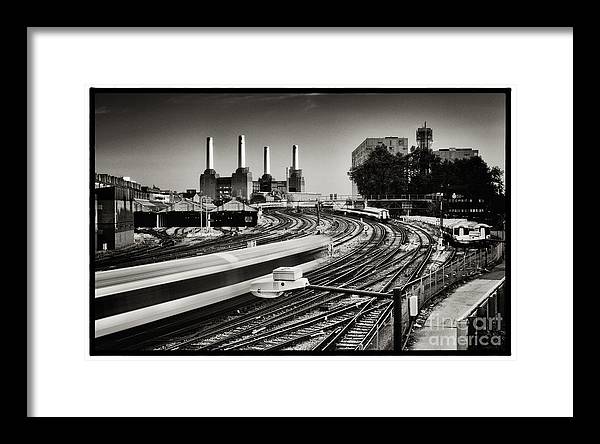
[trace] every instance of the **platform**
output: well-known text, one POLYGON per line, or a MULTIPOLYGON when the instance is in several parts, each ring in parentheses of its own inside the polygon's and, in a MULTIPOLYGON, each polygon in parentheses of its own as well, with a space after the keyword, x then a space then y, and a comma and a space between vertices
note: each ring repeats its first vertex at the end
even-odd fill
POLYGON ((409 350, 457 350, 456 331, 456 321, 471 307, 476 303, 505 276, 505 263, 503 262, 495 267, 489 272, 459 287, 435 305, 422 327, 417 321, 413 330, 413 338, 409 350))

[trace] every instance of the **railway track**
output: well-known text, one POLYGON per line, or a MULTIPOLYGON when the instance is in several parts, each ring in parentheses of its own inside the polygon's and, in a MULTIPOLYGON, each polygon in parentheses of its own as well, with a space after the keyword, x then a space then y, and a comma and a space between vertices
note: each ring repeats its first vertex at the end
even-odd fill
POLYGON ((159 238, 160 244, 155 246, 125 250, 103 258, 97 258, 95 262, 95 270, 100 271, 139 265, 208 254, 224 251, 245 248, 248 241, 255 241, 259 245, 305 236, 311 233, 316 227, 316 218, 306 217, 289 212, 276 211, 264 216, 270 219, 269 225, 262 225, 254 229, 249 233, 236 236, 225 234, 214 239, 205 239, 185 245, 177 244, 169 246, 168 241, 173 241, 173 237, 166 234, 164 230, 137 230, 141 232, 151 234, 159 238))
MULTIPOLYGON (((232 315, 200 327, 185 329, 145 342, 144 347, 149 350, 194 350, 198 351, 221 350, 227 351, 236 350, 355 350, 365 345, 365 341, 373 335, 382 318, 389 316, 392 304, 391 300, 311 290, 303 290, 266 302, 242 315, 232 315)), ((426 265, 435 244, 432 236, 424 230, 401 223, 385 225, 369 221, 369 238, 351 251, 325 265, 307 276, 312 284, 328 283, 343 287, 385 292, 419 275, 426 265)), ((360 238, 362 225, 351 219, 336 217, 338 224, 345 224, 353 229, 346 228, 338 243, 360 238)))

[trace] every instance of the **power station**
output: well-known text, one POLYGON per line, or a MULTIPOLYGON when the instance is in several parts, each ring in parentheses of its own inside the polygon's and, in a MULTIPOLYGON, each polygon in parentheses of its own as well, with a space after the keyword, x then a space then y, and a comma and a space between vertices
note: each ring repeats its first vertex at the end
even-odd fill
POLYGON ((295 144, 292 148, 292 166, 286 168, 286 179, 278 181, 271 176, 270 155, 270 146, 263 146, 263 175, 253 182, 252 174, 246 164, 246 140, 244 135, 238 135, 238 142, 237 157, 238 161, 237 168, 230 176, 220 176, 214 168, 214 137, 207 137, 206 144, 206 168, 200 176, 199 185, 199 195, 207 196, 214 200, 225 200, 233 198, 244 201, 249 201, 253 193, 259 192, 264 193, 281 192, 279 193, 305 192, 305 179, 299 166, 299 147, 295 144))

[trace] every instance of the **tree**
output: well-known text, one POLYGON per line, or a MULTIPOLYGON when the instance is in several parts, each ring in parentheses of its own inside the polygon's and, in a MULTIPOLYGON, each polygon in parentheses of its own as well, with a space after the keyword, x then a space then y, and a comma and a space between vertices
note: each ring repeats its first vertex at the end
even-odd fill
POLYGON ((351 169, 349 173, 350 178, 356 183, 359 191, 363 196, 378 195, 425 194, 443 192, 447 195, 454 193, 470 198, 480 198, 485 200, 496 208, 500 208, 504 201, 503 171, 497 167, 490 168, 480 156, 450 161, 443 161, 429 149, 423 148, 415 148, 410 154, 403 156, 399 154, 394 155, 383 145, 379 145, 370 154, 367 160, 360 165, 351 169))
POLYGON ((398 169, 398 157, 393 154, 383 145, 378 145, 370 154, 367 160, 360 165, 351 169, 349 173, 350 178, 356 183, 359 191, 363 195, 377 195, 394 194, 395 189, 399 186, 402 181, 401 175, 398 169))

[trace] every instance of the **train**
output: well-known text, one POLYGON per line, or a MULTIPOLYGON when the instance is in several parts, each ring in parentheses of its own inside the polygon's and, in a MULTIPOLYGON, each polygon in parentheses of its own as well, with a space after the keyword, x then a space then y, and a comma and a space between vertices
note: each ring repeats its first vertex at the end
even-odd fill
POLYGON ((444 221, 443 225, 444 237, 452 245, 460 247, 477 248, 484 246, 490 239, 490 230, 491 226, 483 223, 480 223, 463 219, 449 219, 444 221))
POLYGON ((91 316, 94 322, 95 338, 106 337, 136 328, 142 328, 147 324, 231 299, 249 293, 251 284, 256 279, 271 275, 274 269, 280 267, 300 266, 306 272, 317 266, 327 253, 327 248, 331 241, 329 237, 321 235, 307 237, 200 256, 98 272, 95 273, 95 292, 91 309, 91 316))
POLYGON ((333 212, 337 214, 343 214, 341 215, 351 216, 374 220, 385 223, 390 219, 389 211, 385 209, 373 207, 356 208, 341 207, 337 208, 333 208, 333 212))
MULTIPOLYGON (((484 246, 489 243, 491 237, 490 232, 491 226, 486 224, 467 220, 468 219, 443 219, 443 237, 452 246, 464 248, 479 248, 484 246)), ((424 216, 405 216, 400 219, 409 222, 415 221, 427 224, 439 230, 440 222, 439 218, 424 216)))

